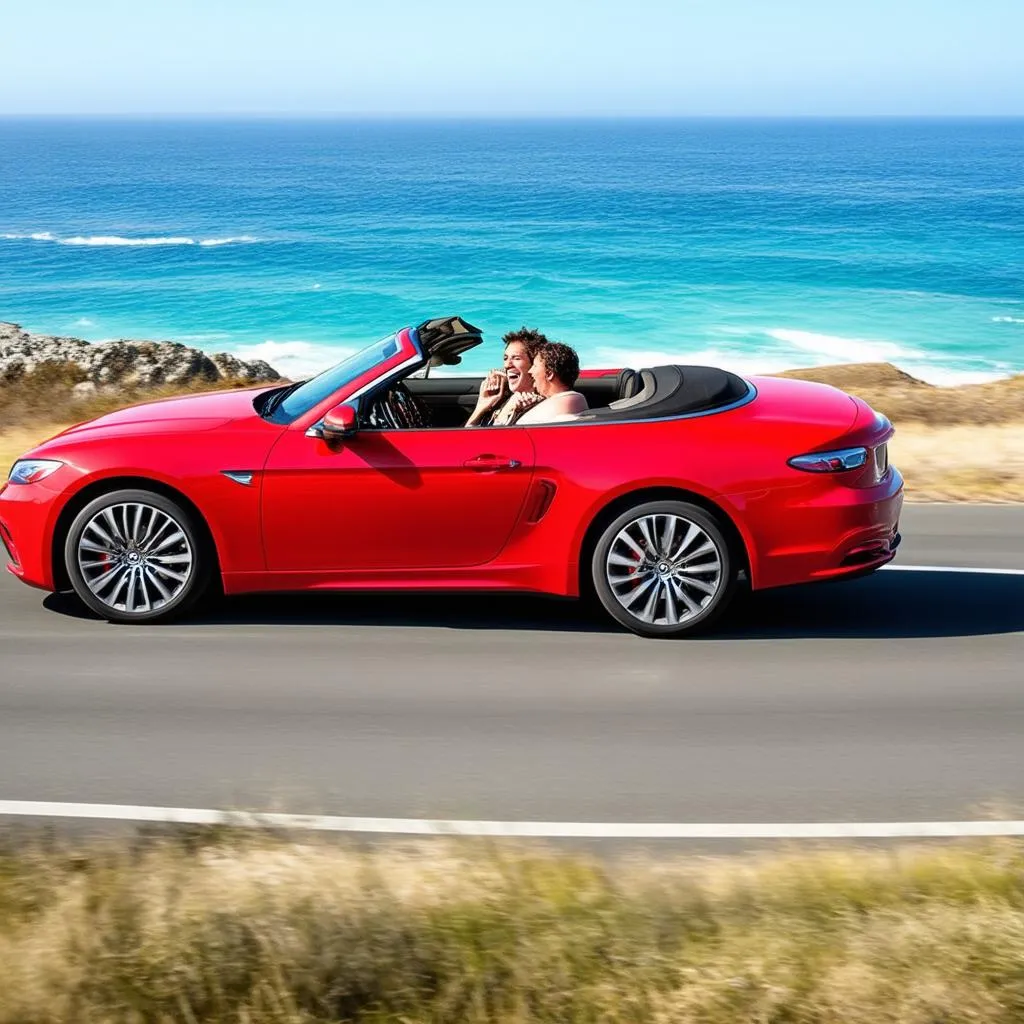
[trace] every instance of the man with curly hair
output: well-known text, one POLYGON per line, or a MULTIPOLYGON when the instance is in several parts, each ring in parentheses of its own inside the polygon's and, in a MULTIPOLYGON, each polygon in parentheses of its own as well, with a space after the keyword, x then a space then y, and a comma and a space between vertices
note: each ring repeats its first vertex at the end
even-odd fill
POLYGON ((532 406, 542 401, 542 397, 535 389, 530 369, 537 351, 549 341, 542 333, 532 328, 523 327, 518 330, 509 332, 502 338, 505 345, 502 370, 492 370, 482 382, 477 403, 465 425, 469 427, 492 425, 510 425, 532 406))
POLYGON ((570 346, 557 342, 545 342, 536 353, 530 371, 536 391, 544 399, 519 417, 518 423, 527 424, 571 420, 588 408, 585 397, 573 389, 579 375, 580 368, 577 353, 570 346))

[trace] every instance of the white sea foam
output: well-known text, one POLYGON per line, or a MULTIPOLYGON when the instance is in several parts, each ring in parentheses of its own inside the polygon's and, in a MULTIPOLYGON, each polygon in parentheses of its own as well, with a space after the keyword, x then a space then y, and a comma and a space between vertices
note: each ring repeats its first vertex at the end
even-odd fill
POLYGON ((1003 323, 1024 324, 1024 318, 1002 315, 1004 316, 995 316, 991 317, 991 321, 995 323, 1003 323))
POLYGON ((188 344, 197 343, 206 343, 230 339, 233 335, 229 332, 222 331, 218 332, 182 333, 175 334, 175 340, 188 344))
POLYGON ((320 344, 304 341, 278 341, 269 339, 261 343, 235 346, 230 352, 243 360, 263 359, 284 376, 293 379, 302 379, 316 375, 354 352, 354 349, 338 346, 320 344))
POLYGON ((712 348, 690 350, 685 348, 658 350, 639 350, 609 346, 600 346, 594 350, 594 355, 585 359, 586 365, 598 368, 628 367, 636 368, 670 364, 714 366, 743 375, 751 375, 780 372, 794 367, 793 361, 780 356, 775 352, 754 352, 743 354, 712 348))
POLYGON ((95 326, 95 322, 86 317, 82 317, 73 322, 72 326, 79 328, 90 328, 95 326))
POLYGON ((769 337, 815 357, 823 357, 836 362, 875 362, 911 358, 927 358, 925 353, 890 341, 836 336, 792 329, 771 329, 764 332, 769 337))
POLYGON ((246 243, 250 243, 258 241, 256 237, 246 235, 221 238, 203 239, 198 244, 203 247, 212 247, 233 244, 246 243))
POLYGON ((195 245, 196 241, 192 237, 180 236, 163 236, 136 238, 130 238, 119 236, 75 236, 68 238, 58 239, 59 244, 71 246, 152 246, 195 245))
POLYGON ((70 246, 100 247, 105 246, 126 247, 177 246, 189 246, 212 247, 235 244, 245 244, 260 241, 256 237, 247 235, 219 237, 206 239, 197 239, 190 236, 159 236, 129 237, 117 235, 102 235, 59 237, 50 232, 36 232, 31 234, 19 233, 0 233, 0 238, 8 240, 28 240, 54 242, 61 245, 70 246))
MULTIPOLYGON (((669 364, 714 366, 746 376, 776 373, 813 365, 826 365, 854 360, 818 360, 811 364, 806 359, 802 362, 777 350, 755 350, 742 354, 731 351, 711 348, 688 350, 684 347, 659 350, 637 350, 612 346, 599 346, 585 360, 586 365, 598 368, 627 367, 635 368, 669 364)), ((896 365, 917 379, 938 386, 953 386, 988 382, 1007 378, 1013 371, 969 370, 922 361, 900 360, 896 365)))

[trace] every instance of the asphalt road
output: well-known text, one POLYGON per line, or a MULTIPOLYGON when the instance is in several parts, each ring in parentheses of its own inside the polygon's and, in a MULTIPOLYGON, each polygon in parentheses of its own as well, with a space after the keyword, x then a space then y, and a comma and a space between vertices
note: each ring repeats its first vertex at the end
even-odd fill
MULTIPOLYGON (((325 596, 233 599, 208 619, 163 627, 119 627, 88 619, 69 601, 45 596, 8 579, 0 580, 0 798, 260 809, 381 816, 631 822, 906 821, 975 818, 993 807, 1019 813, 1024 799, 1024 576, 886 571, 864 580, 753 595, 712 638, 678 642, 647 642, 588 618, 573 603, 525 597, 325 596)), ((1024 508, 912 506, 905 513, 899 563, 1024 568, 1024 508)))

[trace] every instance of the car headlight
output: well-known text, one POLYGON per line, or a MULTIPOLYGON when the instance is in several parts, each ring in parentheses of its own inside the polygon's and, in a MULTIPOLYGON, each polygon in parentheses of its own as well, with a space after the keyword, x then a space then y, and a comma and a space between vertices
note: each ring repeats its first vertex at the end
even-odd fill
POLYGON ((63 465, 61 461, 40 459, 25 459, 16 461, 10 472, 8 483, 13 484, 29 484, 38 482, 48 477, 63 465))

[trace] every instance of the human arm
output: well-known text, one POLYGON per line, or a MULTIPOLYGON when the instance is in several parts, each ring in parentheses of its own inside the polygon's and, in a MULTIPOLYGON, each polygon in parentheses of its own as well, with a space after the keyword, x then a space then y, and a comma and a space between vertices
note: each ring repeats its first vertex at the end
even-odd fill
POLYGON ((589 408, 584 396, 574 391, 567 391, 549 397, 524 413, 518 420, 519 424, 549 422, 571 418, 589 408))

